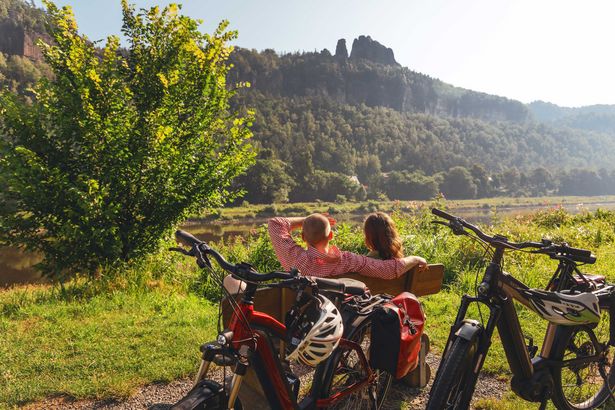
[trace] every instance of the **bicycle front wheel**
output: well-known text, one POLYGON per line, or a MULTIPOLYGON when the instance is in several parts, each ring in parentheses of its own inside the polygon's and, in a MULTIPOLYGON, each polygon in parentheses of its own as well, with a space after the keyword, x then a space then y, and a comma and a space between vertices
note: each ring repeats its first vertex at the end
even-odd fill
POLYGON ((429 394, 429 398, 426 410, 432 410, 455 409, 467 409, 474 389, 472 371, 474 364, 474 360, 478 347, 478 340, 476 339, 469 341, 458 336, 446 356, 442 360, 431 390, 429 394))
MULTIPOLYGON (((326 373, 324 384, 324 397, 330 398, 339 393, 343 394, 350 386, 367 378, 367 371, 361 363, 356 350, 340 346, 332 353, 330 360, 330 371, 326 373)), ((374 382, 346 396, 335 404, 328 409, 342 409, 377 410, 381 408, 389 391, 392 381, 392 375, 385 371, 371 369, 377 374, 374 382)), ((358 343, 368 358, 371 341, 371 318, 367 317, 349 334, 348 339, 358 343)))
POLYGON ((609 315, 603 314, 601 320, 597 326, 592 329, 588 327, 559 328, 556 338, 559 342, 554 345, 554 357, 563 361, 563 367, 553 369, 554 387, 552 400, 558 409, 571 410, 585 410, 597 408, 610 399, 606 408, 615 408, 615 402, 610 398, 615 386, 615 371, 613 367, 613 347, 608 346, 609 334, 609 315), (594 359, 590 359, 597 356, 601 357, 594 359))

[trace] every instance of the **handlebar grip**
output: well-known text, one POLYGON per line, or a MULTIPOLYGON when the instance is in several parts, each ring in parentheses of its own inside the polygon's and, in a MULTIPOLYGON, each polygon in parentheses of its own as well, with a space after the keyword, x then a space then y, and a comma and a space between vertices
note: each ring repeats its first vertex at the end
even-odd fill
POLYGON ((457 218, 454 216, 436 208, 432 208, 431 210, 433 214, 437 216, 451 221, 457 218))
POLYGON ((177 230, 175 233, 175 237, 178 242, 180 242, 185 245, 190 246, 198 245, 199 244, 203 242, 191 234, 185 231, 181 230, 177 230))
POLYGON ((575 256, 586 258, 590 258, 592 255, 590 250, 588 250, 566 246, 565 248, 565 252, 575 256))

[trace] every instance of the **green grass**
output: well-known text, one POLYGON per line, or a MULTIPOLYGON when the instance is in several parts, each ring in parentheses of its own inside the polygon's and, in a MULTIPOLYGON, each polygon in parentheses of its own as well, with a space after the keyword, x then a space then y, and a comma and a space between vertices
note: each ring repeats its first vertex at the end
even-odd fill
POLYGON ((175 380, 195 372, 200 357, 198 347, 215 336, 217 307, 205 299, 183 291, 179 287, 166 286, 154 281, 149 287, 115 289, 100 294, 84 295, 64 294, 49 286, 26 287, 0 292, 0 332, 3 336, 0 340, 0 406, 15 406, 53 396, 63 395, 75 398, 119 398, 128 396, 140 386, 151 382, 175 380))
MULTIPOLYGON (((127 396, 140 386, 151 382, 172 380, 194 372, 198 363, 198 346, 213 337, 215 332, 216 306, 201 296, 206 294, 212 301, 219 297, 219 291, 205 273, 196 269, 188 258, 161 252, 142 263, 104 273, 95 281, 74 280, 62 290, 51 286, 32 286, 0 291, 0 402, 11 407, 57 395, 79 398, 114 398, 127 396)), ((430 224, 431 216, 425 207, 410 215, 401 210, 393 214, 403 239, 406 253, 422 255, 429 261, 445 264, 445 285, 440 293, 422 299, 427 313, 427 326, 434 352, 442 351, 463 292, 473 293, 477 273, 482 273, 487 262, 483 248, 464 237, 453 236, 448 229, 430 224)), ((540 240, 543 236, 595 251, 599 262, 582 270, 592 273, 602 273, 615 281, 615 212, 601 211, 571 215, 559 208, 549 210, 505 220, 492 227, 485 227, 487 232, 504 234, 513 240, 540 240)), ((262 272, 280 268, 263 228, 245 237, 214 246, 232 261, 248 261, 262 272)), ((545 287, 557 263, 544 256, 517 252, 506 254, 504 269, 531 287, 545 287)), ((340 248, 360 253, 366 252, 360 227, 341 224, 336 231, 335 242, 340 248)), ((511 374, 496 334, 483 371, 507 379, 511 374)), ((518 307, 522 328, 540 346, 546 323, 524 307, 518 307)), ((479 402, 481 409, 533 408, 537 406, 520 400, 509 392, 501 403, 486 399, 479 402)), ((469 316, 480 318, 475 308, 469 316)))

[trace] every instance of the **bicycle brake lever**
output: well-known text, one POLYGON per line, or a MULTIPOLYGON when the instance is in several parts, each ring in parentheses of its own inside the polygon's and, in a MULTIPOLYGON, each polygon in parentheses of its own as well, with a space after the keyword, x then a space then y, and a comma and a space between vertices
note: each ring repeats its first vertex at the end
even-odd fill
POLYGON ((466 234, 466 232, 463 226, 459 222, 455 221, 456 222, 451 221, 449 225, 448 225, 451 229, 455 235, 462 235, 466 234))
POLYGON ((212 269, 212 265, 207 256, 201 253, 199 253, 199 254, 197 257, 197 264, 200 268, 204 268, 207 267, 211 269, 212 269))

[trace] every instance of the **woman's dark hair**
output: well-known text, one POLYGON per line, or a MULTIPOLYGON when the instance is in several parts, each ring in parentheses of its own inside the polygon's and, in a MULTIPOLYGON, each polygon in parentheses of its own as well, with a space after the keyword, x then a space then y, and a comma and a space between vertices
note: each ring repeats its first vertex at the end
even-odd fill
POLYGON ((403 248, 401 239, 396 229, 394 222, 388 214, 381 212, 376 212, 367 216, 364 223, 364 231, 366 244, 368 248, 373 251, 377 251, 382 259, 403 258, 403 248))

